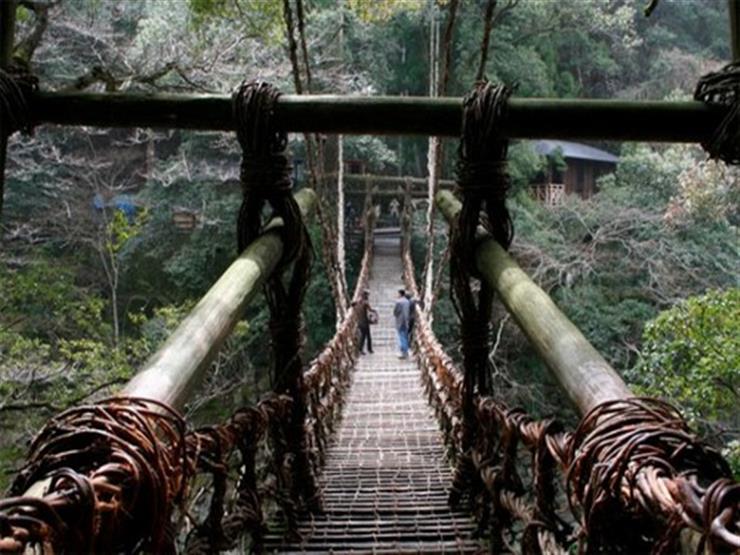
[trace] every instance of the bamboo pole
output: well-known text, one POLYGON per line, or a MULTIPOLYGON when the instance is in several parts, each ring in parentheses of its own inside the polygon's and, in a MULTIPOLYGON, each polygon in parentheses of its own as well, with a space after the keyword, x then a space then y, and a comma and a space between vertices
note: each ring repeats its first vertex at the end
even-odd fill
MULTIPOLYGON (((487 283, 494 288, 538 354, 542 358, 569 398, 583 415, 604 401, 628 398, 633 396, 624 381, 587 340, 574 324, 561 312, 549 296, 527 276, 510 255, 492 238, 482 237, 476 252, 476 266, 487 283)), ((448 221, 454 221, 461 209, 461 203, 448 191, 441 191, 436 198, 438 207, 448 221)))
MULTIPOLYGON (((195 390, 226 339, 241 318, 248 304, 261 289, 275 268, 283 253, 283 243, 279 233, 283 221, 277 217, 267 227, 266 232, 248 246, 221 276, 167 340, 120 392, 121 396, 144 398, 164 403, 181 412, 190 396, 195 390)), ((315 209, 317 197, 313 189, 303 189, 295 195, 303 218, 308 217, 315 209)), ((50 483, 48 478, 35 483, 25 492, 26 496, 43 497, 50 483)), ((32 555, 33 551, 27 550, 26 555, 32 555)))
MULTIPOLYGON (((510 102, 505 132, 511 138, 606 139, 640 141, 699 142, 708 139, 725 114, 725 108, 708 106, 700 102, 546 99, 513 98, 510 102)), ((459 136, 462 104, 461 98, 391 97, 383 96, 369 97, 328 95, 282 95, 278 101, 275 115, 277 123, 287 131, 356 134, 408 134, 459 136)), ((31 103, 36 124, 45 123, 110 127, 140 127, 230 130, 234 128, 231 97, 227 95, 189 95, 58 92, 38 92, 31 103)))
MULTIPOLYGON (((162 402, 181 411, 226 339, 243 315, 246 307, 262 287, 275 268, 283 253, 283 244, 278 229, 283 223, 277 218, 270 225, 265 233, 246 248, 205 295, 159 350, 151 356, 141 369, 123 389, 122 395, 146 398, 162 402)), ((317 199, 316 193, 310 189, 303 189, 295 195, 303 216, 307 217, 315 207, 317 199)))
MULTIPOLYGON (((422 186, 425 190, 427 183, 427 179, 420 177, 383 175, 360 173, 345 173, 343 177, 344 182, 348 184, 350 183, 363 184, 362 192, 364 193, 364 185, 369 177, 371 184, 378 186, 397 186, 402 193, 404 192, 407 184, 422 186)), ((439 179, 440 186, 448 188, 453 188, 457 182, 451 179, 439 179)), ((338 175, 333 172, 325 174, 325 178, 333 178, 338 175)))
MULTIPOLYGON (((392 190, 382 189, 380 190, 373 191, 373 196, 379 198, 389 198, 393 197, 398 198, 405 196, 405 192, 401 190, 392 190)), ((349 195, 356 196, 365 195, 365 190, 358 187, 345 188, 345 196, 349 195)), ((411 192, 411 197, 415 199, 422 199, 426 200, 427 196, 426 192, 418 191, 411 192)))

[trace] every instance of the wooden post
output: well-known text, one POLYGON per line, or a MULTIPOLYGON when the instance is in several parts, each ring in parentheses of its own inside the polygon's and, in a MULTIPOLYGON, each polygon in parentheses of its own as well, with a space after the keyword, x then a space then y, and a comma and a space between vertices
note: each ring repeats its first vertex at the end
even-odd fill
MULTIPOLYGON (((625 141, 701 142, 709 139, 725 115, 727 109, 696 102, 512 98, 509 103, 508 116, 503 129, 509 138, 607 139, 625 141)), ((282 95, 276 105, 276 121, 285 131, 357 134, 390 134, 459 136, 462 117, 462 98, 452 98, 316 95, 282 95)), ((233 130, 232 101, 229 95, 195 95, 90 93, 74 92, 39 92, 33 97, 31 109, 35 122, 73 125, 233 130)))
MULTIPOLYGON (((262 287, 275 268, 283 253, 283 243, 277 229, 283 223, 277 218, 268 226, 268 230, 244 250, 200 301, 164 344, 122 390, 122 395, 145 398, 159 401, 181 410, 230 333, 242 317, 246 307, 262 287)), ((312 189, 303 189, 295 195, 303 216, 307 217, 314 209, 318 197, 312 189)))
MULTIPOLYGON (((513 259, 494 239, 482 237, 476 252, 476 266, 487 283, 495 289, 508 309, 572 402, 582 416, 604 401, 628 398, 633 396, 626 384, 616 372, 593 347, 578 329, 558 308, 549 296, 526 275, 513 259)), ((461 208, 461 203, 448 191, 440 191, 435 200, 444 217, 450 222, 456 218, 461 208)))

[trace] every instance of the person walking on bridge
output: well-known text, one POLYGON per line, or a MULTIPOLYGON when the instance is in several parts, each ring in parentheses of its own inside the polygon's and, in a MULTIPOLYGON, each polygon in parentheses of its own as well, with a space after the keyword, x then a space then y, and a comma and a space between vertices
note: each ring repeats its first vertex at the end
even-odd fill
POLYGON ((401 288, 398 292, 398 297, 395 304, 393 315, 394 315, 400 353, 399 358, 404 359, 408 358, 409 342, 408 334, 410 319, 410 304, 405 294, 405 290, 401 288))
POLYGON ((370 306, 369 299, 369 291, 364 290, 358 303, 359 307, 358 316, 358 328, 360 335, 360 354, 365 355, 365 344, 367 344, 367 352, 371 354, 373 353, 372 344, 372 340, 370 332, 370 324, 376 322, 371 322, 372 318, 377 322, 377 314, 374 309, 370 306))

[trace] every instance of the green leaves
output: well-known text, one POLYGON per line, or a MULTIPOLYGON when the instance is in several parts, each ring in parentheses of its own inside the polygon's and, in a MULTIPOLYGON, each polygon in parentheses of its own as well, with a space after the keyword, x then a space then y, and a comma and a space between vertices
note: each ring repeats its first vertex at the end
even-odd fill
POLYGON ((740 288, 732 288, 725 291, 711 291, 704 295, 690 298, 661 313, 645 326, 641 359, 629 375, 648 394, 666 397, 679 405, 696 418, 729 421, 737 419, 737 408, 740 398, 738 387, 740 383, 740 288))
POLYGON ((738 436, 740 393, 738 389, 740 385, 740 288, 734 287, 725 291, 715 290, 700 296, 691 297, 662 312, 645 326, 640 362, 626 374, 639 393, 664 398, 678 406, 687 418, 718 443, 726 442, 721 452, 729 462, 736 477, 740 477, 740 442, 738 436))

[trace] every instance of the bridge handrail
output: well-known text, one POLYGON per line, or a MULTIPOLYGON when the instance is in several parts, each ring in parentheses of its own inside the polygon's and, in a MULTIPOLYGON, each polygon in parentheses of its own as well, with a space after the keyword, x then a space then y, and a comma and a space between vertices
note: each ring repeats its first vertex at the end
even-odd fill
MULTIPOLYGON (((574 540, 569 525, 556 515, 554 473, 557 469, 566 486, 572 513, 593 541, 621 542, 619 523, 629 525, 640 535, 635 515, 640 514, 657 524, 664 533, 656 552, 671 550, 682 529, 697 531, 688 541, 716 548, 740 545, 738 512, 739 485, 731 480, 728 466, 716 452, 701 443, 689 430, 679 413, 669 405, 653 400, 636 398, 611 368, 620 383, 598 400, 575 389, 572 398, 584 417, 577 429, 569 434, 554 419, 535 420, 519 409, 511 409, 491 398, 477 398, 476 417, 479 427, 471 453, 471 468, 459 468, 450 501, 460 501, 459 483, 474 480, 484 492, 489 508, 481 522, 493 525, 493 551, 504 549, 503 529, 514 520, 524 521, 523 542, 535 542, 543 552, 566 553, 564 546, 574 540), (528 451, 534 464, 529 500, 518 472, 518 445, 528 451), (602 519, 610 520, 615 535, 605 540, 605 531, 592 528, 602 519), (615 501, 604 514, 604 505, 615 501)), ((422 311, 418 311, 415 338, 424 384, 456 456, 460 456, 462 409, 462 372, 443 351, 422 311)), ((494 240, 481 237, 477 257, 478 269, 502 297, 504 303, 530 337, 535 334, 525 326, 550 325, 556 328, 559 323, 518 317, 521 306, 506 295, 526 294, 529 302, 536 303, 540 300, 531 293, 537 287, 494 240), (504 288, 490 276, 500 276, 503 271, 515 271, 530 282, 523 292, 504 288)), ((460 203, 445 191, 436 197, 443 213, 449 220, 455 218, 460 203)), ((404 275, 408 289, 417 291, 407 238, 403 243, 404 275)), ((576 362, 563 356, 561 361, 556 357, 553 371, 571 372, 576 362)), ((534 345, 538 351, 555 346, 534 345)), ((567 319, 558 311, 558 318, 567 319)))
POLYGON ((304 376, 304 383, 307 394, 308 410, 305 427, 310 431, 308 437, 314 458, 313 463, 315 472, 323 465, 328 441, 340 417, 345 395, 351 381, 351 372, 357 357, 358 325, 359 307, 356 303, 360 300, 362 292, 367 288, 373 254, 373 219, 367 214, 365 220, 365 230, 364 251, 351 305, 335 334, 322 351, 314 358, 304 376))
MULTIPOLYGON (((248 246, 240 256, 235 260, 170 336, 162 347, 157 350, 123 389, 122 395, 149 398, 166 404, 178 410, 182 408, 230 333, 243 316, 245 308, 260 291, 280 260, 283 252, 283 244, 279 233, 280 219, 276 218, 261 237, 248 246)), ((317 195, 312 189, 304 189, 296 193, 295 197, 304 218, 311 214, 316 207, 317 195)))
MULTIPOLYGON (((241 476, 236 507, 223 523, 210 515, 205 524, 188 537, 194 546, 225 541, 226 527, 233 533, 246 529, 258 534, 263 524, 261 502, 254 474, 256 451, 263 440, 270 439, 277 459, 274 470, 283 489, 290 477, 280 475, 286 467, 285 422, 290 411, 291 398, 272 395, 254 407, 241 409, 225 424, 189 431, 179 413, 249 304, 273 272, 282 256, 281 220, 277 217, 266 227, 266 231, 243 251, 165 342, 117 396, 95 404, 73 408, 53 418, 31 444, 28 462, 11 487, 11 498, 0 500, 0 552, 16 552, 36 543, 51 548, 62 546, 67 551, 117 551, 122 546, 143 545, 156 552, 167 548, 172 512, 183 503, 195 473, 213 474, 215 490, 210 510, 219 515, 217 499, 223 501, 226 463, 236 449, 241 453, 241 476)), ((304 218, 312 213, 318 199, 312 189, 305 189, 294 195, 304 218)), ((278 501, 286 512, 292 512, 291 500, 281 494, 278 501)))

